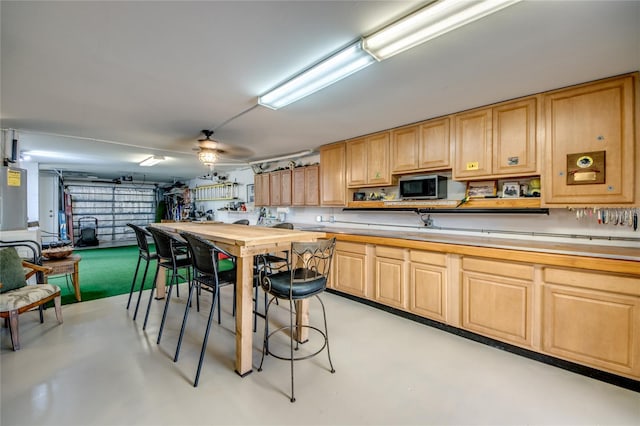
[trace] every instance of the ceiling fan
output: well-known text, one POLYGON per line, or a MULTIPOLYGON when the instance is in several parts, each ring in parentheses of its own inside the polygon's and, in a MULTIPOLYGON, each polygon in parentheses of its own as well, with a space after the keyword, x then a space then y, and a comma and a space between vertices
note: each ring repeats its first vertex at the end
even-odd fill
POLYGON ((205 165, 211 168, 221 159, 234 160, 239 160, 247 158, 253 154, 251 150, 241 147, 228 145, 212 139, 213 131, 205 129, 201 131, 204 136, 198 139, 198 147, 193 149, 198 152, 198 159, 205 165))

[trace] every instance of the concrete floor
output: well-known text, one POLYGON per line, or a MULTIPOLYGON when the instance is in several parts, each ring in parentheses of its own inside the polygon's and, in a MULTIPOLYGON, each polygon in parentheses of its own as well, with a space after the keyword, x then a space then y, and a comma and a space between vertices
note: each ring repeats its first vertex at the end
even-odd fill
MULTIPOLYGON (((235 347, 231 311, 231 287, 224 288, 222 325, 213 327, 198 389, 192 386, 209 305, 207 300, 199 314, 193 309, 178 363, 172 361, 184 307, 186 288, 180 299, 173 299, 161 345, 155 343, 164 302, 154 301, 147 331, 142 332, 142 320, 132 321, 132 312, 125 309, 127 295, 63 306, 64 324, 58 326, 52 309, 45 311, 45 324, 39 324, 36 312, 20 316, 22 350, 12 352, 8 330, 2 328, 0 358, 0 425, 239 425, 260 424, 289 425, 318 424, 347 425, 522 425, 640 425, 640 394, 477 343, 331 294, 322 296, 328 310, 331 351, 336 374, 329 373, 326 353, 296 364, 296 403, 289 403, 289 363, 268 356, 262 372, 256 372, 262 348, 261 331, 254 335, 253 373, 242 379, 233 371, 235 347)), ((313 302, 310 313, 313 323, 322 316, 313 302)), ((286 319, 284 308, 277 307, 275 322, 286 319)))

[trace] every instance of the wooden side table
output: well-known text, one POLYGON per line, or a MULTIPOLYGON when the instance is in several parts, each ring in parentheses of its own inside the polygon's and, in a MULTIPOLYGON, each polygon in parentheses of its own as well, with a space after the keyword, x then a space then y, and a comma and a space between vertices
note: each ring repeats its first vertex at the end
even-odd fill
POLYGON ((82 257, 78 255, 72 255, 66 258, 54 260, 43 260, 43 266, 51 268, 53 271, 45 275, 45 281, 51 276, 65 275, 69 274, 72 275, 72 282, 74 287, 76 300, 81 302, 81 296, 79 278, 79 263, 82 257))

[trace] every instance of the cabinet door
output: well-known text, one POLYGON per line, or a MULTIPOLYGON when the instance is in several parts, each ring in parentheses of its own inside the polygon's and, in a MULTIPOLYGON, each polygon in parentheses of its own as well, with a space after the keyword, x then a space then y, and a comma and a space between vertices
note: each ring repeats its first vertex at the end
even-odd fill
POLYGON ((451 148, 450 145, 450 118, 444 118, 442 119, 432 120, 424 123, 419 126, 420 137, 419 140, 419 155, 418 168, 422 170, 439 169, 451 168, 450 157, 451 148))
POLYGON ((619 373, 639 375, 640 371, 638 363, 638 326, 640 322, 640 298, 596 291, 556 286, 544 286, 543 341, 543 350, 548 353, 581 363, 619 373))
POLYGON ((256 199, 256 205, 262 206, 266 206, 270 205, 270 178, 269 173, 264 173, 255 175, 255 186, 254 191, 256 199))
POLYGON ((359 187, 367 184, 367 146, 365 138, 351 140, 346 142, 347 172, 347 185, 350 187, 359 187))
POLYGON ((304 205, 309 206, 319 206, 319 166, 309 166, 304 168, 305 175, 304 184, 304 194, 305 196, 304 205))
POLYGON ((280 178, 281 182, 280 183, 280 205, 285 206, 290 206, 292 203, 292 170, 284 170, 279 172, 281 177, 280 178))
POLYGON ((412 261, 409 266, 409 310, 416 314, 442 322, 446 322, 446 285, 447 281, 446 276, 446 267, 412 261))
POLYGON ((333 287, 334 289, 362 297, 366 297, 366 254, 341 250, 337 245, 335 248, 333 263, 333 287))
POLYGON ((297 168, 293 169, 292 186, 292 206, 305 206, 305 168, 301 167, 297 168))
POLYGON ((634 76, 627 76, 556 92, 546 95, 544 99, 546 131, 545 155, 546 163, 543 196, 546 203, 585 203, 590 205, 612 203, 633 203, 638 172, 634 172, 634 165, 636 160, 634 126, 634 76), (567 184, 568 166, 573 168, 576 164, 568 164, 567 155, 605 151, 605 167, 597 166, 587 168, 597 170, 595 174, 604 173, 606 183, 567 184))
POLYGON ((254 174, 254 204, 256 207, 261 206, 263 205, 262 198, 262 180, 261 175, 257 174, 254 174))
POLYGON ((532 343, 532 317, 533 307, 532 303, 533 269, 531 265, 473 258, 463 258, 462 281, 462 322, 463 328, 494 338, 520 346, 531 347, 532 343))
POLYGON ((490 176, 492 172, 492 133, 491 129, 492 123, 492 112, 491 108, 486 108, 456 115, 455 118, 455 135, 456 139, 455 146, 455 161, 453 169, 453 178, 462 180, 467 179, 490 176))
POLYGON ((281 205, 281 175, 278 171, 269 173, 270 191, 270 198, 269 196, 271 206, 277 206, 281 205))
POLYGON ((320 185, 321 205, 326 206, 344 206, 346 202, 346 193, 345 170, 346 163, 345 152, 345 143, 338 143, 320 148, 320 185))
POLYGON ((399 129, 393 130, 391 134, 391 150, 392 164, 391 168, 393 173, 413 171, 419 168, 418 162, 419 154, 418 150, 420 133, 419 126, 414 126, 406 127, 399 129))
POLYGON ((374 285, 374 297, 377 302, 394 307, 402 309, 406 309, 407 305, 407 300, 405 287, 406 283, 406 279, 404 255, 404 250, 395 248, 380 246, 376 246, 374 285))
POLYGON ((494 108, 492 113, 493 117, 493 174, 514 176, 518 175, 535 174, 537 170, 536 153, 536 98, 531 98, 503 105, 494 108))
POLYGON ((640 378, 640 278, 627 276, 597 273, 579 270, 548 268, 544 270, 542 328, 542 348, 544 352, 569 360, 619 374, 640 378))
POLYGON ((366 183, 369 185, 387 185, 391 183, 389 152, 390 136, 390 132, 383 133, 374 135, 367 137, 367 142, 366 147, 367 151, 366 155, 367 173, 366 183))

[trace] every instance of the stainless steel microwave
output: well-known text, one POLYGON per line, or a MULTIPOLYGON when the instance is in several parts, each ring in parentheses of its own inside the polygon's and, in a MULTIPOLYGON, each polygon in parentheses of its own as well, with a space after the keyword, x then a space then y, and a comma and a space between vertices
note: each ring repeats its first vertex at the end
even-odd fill
POLYGON ((401 199, 409 200, 413 199, 417 200, 432 199, 438 199, 447 198, 447 177, 436 175, 423 175, 419 176, 410 176, 399 178, 399 195, 401 199))

